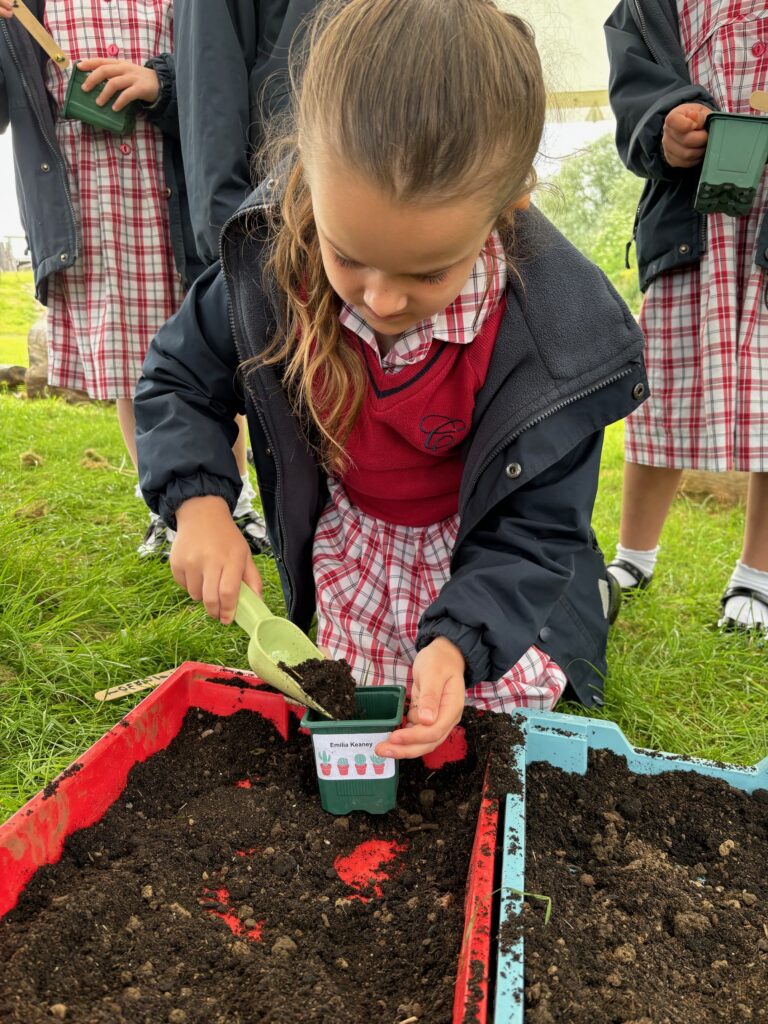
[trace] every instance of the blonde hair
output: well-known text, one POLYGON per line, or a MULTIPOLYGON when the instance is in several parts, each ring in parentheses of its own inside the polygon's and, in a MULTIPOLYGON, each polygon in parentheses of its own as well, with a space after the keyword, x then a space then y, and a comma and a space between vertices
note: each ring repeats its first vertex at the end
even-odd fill
POLYGON ((326 470, 339 472, 346 466, 344 448, 366 393, 365 372, 356 350, 343 339, 338 318, 340 303, 324 272, 304 165, 321 149, 401 203, 440 204, 479 195, 488 197, 489 211, 506 241, 514 218, 512 207, 536 185, 533 164, 543 129, 546 91, 531 29, 521 19, 501 12, 491 0, 325 0, 309 28, 303 53, 292 59, 293 106, 287 124, 259 156, 263 173, 283 164, 282 198, 270 212, 270 246, 265 272, 281 300, 279 331, 257 363, 281 364, 285 389, 326 470))

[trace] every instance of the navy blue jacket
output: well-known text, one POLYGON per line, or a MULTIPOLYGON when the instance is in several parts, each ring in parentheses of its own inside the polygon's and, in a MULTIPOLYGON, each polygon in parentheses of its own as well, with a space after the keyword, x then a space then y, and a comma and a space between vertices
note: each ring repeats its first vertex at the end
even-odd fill
POLYGON ((289 98, 288 52, 299 27, 317 5, 317 0, 174 0, 174 49, 177 61, 180 133, 192 220, 198 253, 206 266, 218 260, 220 230, 252 191, 250 160, 264 140, 263 126, 267 118, 287 106, 289 98))
MULTIPOLYGON (((642 333, 604 275, 572 247, 537 211, 519 215, 515 256, 519 274, 510 274, 505 312, 484 386, 477 397, 459 497, 460 529, 452 558, 451 577, 420 620, 419 648, 440 634, 452 640, 466 657, 468 684, 501 677, 534 642, 560 663, 579 698, 588 706, 600 702, 608 625, 606 567, 590 525, 598 478, 603 427, 633 411, 647 394, 642 333)), ((261 282, 260 212, 267 191, 263 190, 227 226, 222 238, 222 267, 214 266, 197 281, 179 313, 163 327, 151 345, 135 397, 141 487, 150 506, 173 526, 177 507, 193 495, 217 494, 234 507, 241 483, 233 456, 234 413, 247 412, 263 507, 290 617, 305 629, 310 625, 316 603, 310 555, 316 524, 327 499, 325 478, 294 419, 274 366, 238 374, 238 365, 262 351, 275 329, 275 306, 261 282)))
MULTIPOLYGON (((691 81, 680 39, 675 0, 621 0, 605 24, 610 67, 609 91, 611 104, 617 120, 616 142, 620 158, 630 170, 647 181, 640 200, 634 229, 640 285, 643 290, 661 273, 698 262, 706 248, 706 217, 698 213, 693 206, 701 169, 701 165, 687 169, 670 167, 663 158, 661 141, 665 116, 675 107, 686 102, 698 102, 717 110, 715 100, 705 89, 691 81)), ((768 214, 762 220, 756 245, 755 263, 768 268, 768 214)))
MULTIPOLYGON (((56 139, 55 126, 55 105, 45 88, 44 69, 49 58, 32 39, 22 25, 15 19, 0 19, 0 134, 12 127, 18 204, 32 262, 38 299, 46 303, 48 276, 73 265, 80 256, 80 228, 76 223, 64 161, 56 139)), ((178 135, 173 56, 164 53, 153 60, 163 87, 158 105, 147 109, 147 115, 166 135, 164 168, 169 209, 170 227, 176 265, 186 284, 190 284, 203 268, 197 257, 187 206, 178 135)), ((27 0, 27 5, 40 21, 43 17, 45 0, 27 0)))

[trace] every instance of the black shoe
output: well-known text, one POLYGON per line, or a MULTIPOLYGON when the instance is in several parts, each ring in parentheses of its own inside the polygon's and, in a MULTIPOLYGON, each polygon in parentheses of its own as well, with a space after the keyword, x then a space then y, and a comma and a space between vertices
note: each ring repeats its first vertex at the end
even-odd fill
POLYGON ((609 589, 609 597, 608 618, 609 626, 612 626, 615 622, 621 606, 623 594, 622 589, 617 579, 608 572, 607 574, 609 589))
POLYGON ((235 518, 235 522, 248 543, 252 553, 257 555, 271 553, 271 547, 268 537, 264 520, 255 510, 251 509, 242 516, 235 518))
MULTIPOLYGON (((744 622, 723 614, 718 623, 719 627, 727 631, 755 632, 762 631, 766 639, 768 639, 768 628, 764 623, 755 621, 751 622, 744 622)), ((752 603, 757 603, 768 609, 768 601, 763 594, 743 586, 733 586, 727 588, 721 599, 721 605, 724 614, 727 602, 734 597, 742 597, 749 598, 752 603)))
POLYGON ((609 579, 617 584, 624 597, 647 588, 653 579, 653 575, 648 575, 641 570, 638 566, 624 559, 615 559, 606 565, 609 579), (636 585, 622 586, 618 579, 611 573, 612 568, 622 569, 636 580, 636 585))

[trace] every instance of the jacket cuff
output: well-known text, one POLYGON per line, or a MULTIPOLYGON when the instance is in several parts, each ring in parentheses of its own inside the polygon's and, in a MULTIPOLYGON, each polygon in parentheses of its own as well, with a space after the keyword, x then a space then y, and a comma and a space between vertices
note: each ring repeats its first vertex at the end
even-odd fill
POLYGON ((159 87, 158 97, 152 104, 142 103, 142 108, 149 118, 153 120, 161 118, 166 112, 174 97, 175 89, 175 77, 173 69, 169 65, 168 54, 161 54, 147 60, 144 66, 154 71, 158 77, 159 87))
POLYGON ((222 497, 228 504, 230 512, 234 512, 241 487, 235 484, 230 478, 213 476, 205 473, 199 473, 192 476, 174 479, 163 492, 143 491, 146 502, 150 508, 159 515, 169 528, 177 529, 176 512, 185 501, 195 497, 208 496, 222 497))
POLYGON ((489 679, 492 671, 490 653, 482 638, 481 630, 458 623, 449 617, 443 617, 419 626, 416 645, 418 652, 440 635, 451 641, 461 652, 465 661, 465 685, 468 687, 489 679))

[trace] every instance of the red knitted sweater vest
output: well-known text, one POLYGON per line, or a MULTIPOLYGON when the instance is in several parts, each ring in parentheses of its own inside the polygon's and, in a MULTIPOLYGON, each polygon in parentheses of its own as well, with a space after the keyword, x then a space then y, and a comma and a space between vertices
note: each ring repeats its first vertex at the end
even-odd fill
POLYGON ((345 449, 352 463, 341 479, 351 502, 364 512, 391 523, 410 526, 424 526, 436 523, 456 513, 463 466, 461 447, 471 427, 476 396, 484 383, 505 306, 503 298, 471 343, 465 345, 433 341, 425 360, 386 375, 370 346, 350 333, 348 343, 358 346, 367 371, 368 391, 345 449))

